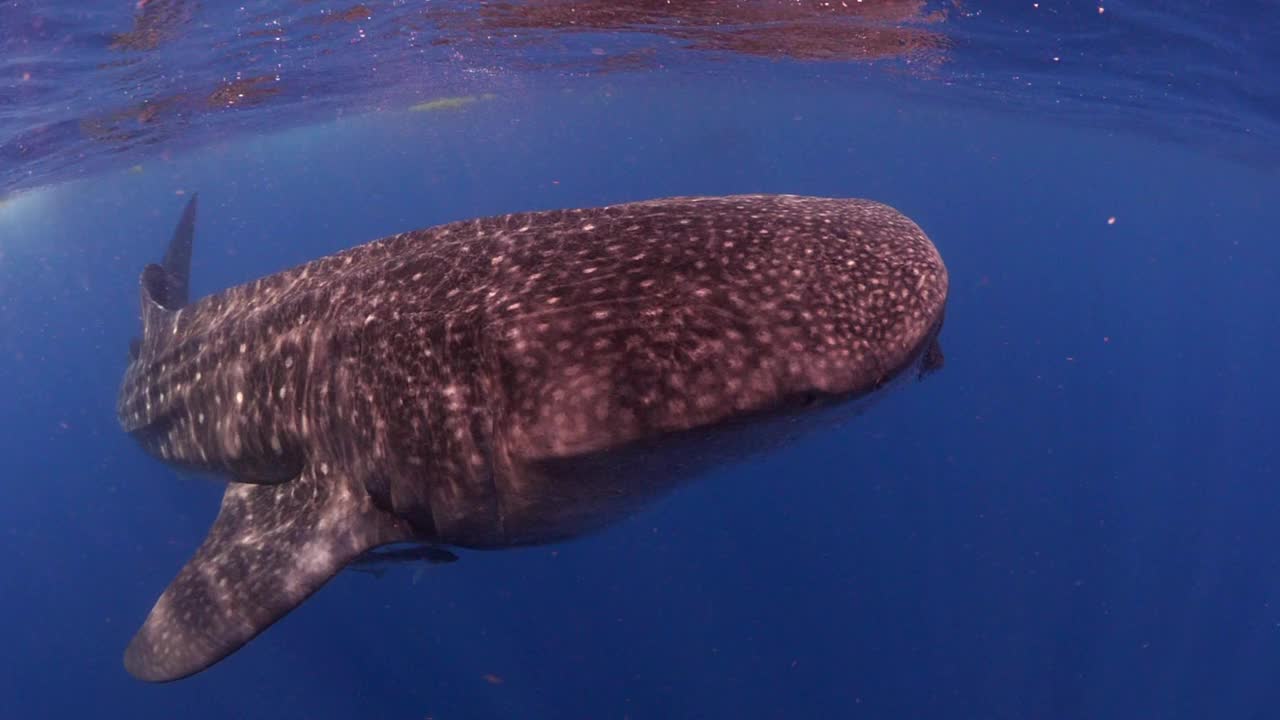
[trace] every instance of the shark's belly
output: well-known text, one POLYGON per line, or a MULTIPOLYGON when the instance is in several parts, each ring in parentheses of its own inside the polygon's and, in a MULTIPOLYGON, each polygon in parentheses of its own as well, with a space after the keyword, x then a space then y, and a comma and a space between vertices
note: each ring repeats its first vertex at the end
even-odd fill
POLYGON ((491 525, 486 530, 443 540, 464 547, 490 548, 550 543, 592 533, 635 514, 669 493, 719 470, 731 470, 741 463, 782 448, 806 434, 834 427, 863 412, 877 396, 819 396, 810 394, 781 407, 739 421, 658 436, 612 449, 565 457, 517 463, 510 471, 493 475, 494 502, 491 525))

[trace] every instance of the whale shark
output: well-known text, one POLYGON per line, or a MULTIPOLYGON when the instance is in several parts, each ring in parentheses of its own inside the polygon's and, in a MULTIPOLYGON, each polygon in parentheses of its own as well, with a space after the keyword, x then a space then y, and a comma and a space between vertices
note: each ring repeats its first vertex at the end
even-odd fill
POLYGON ((133 341, 116 408, 120 425, 151 455, 177 468, 218 475, 227 481, 219 512, 202 544, 158 599, 125 651, 124 665, 138 679, 163 683, 198 673, 245 645, 350 564, 389 544, 477 550, 551 543, 585 535, 633 514, 681 485, 846 416, 899 380, 923 377, 943 364, 939 339, 948 292, 948 273, 937 249, 917 224, 886 204, 860 199, 767 195, 675 197, 588 208, 525 212, 455 222, 383 238, 192 301, 189 281, 198 198, 192 195, 160 263, 147 265, 140 277, 141 336, 133 341))

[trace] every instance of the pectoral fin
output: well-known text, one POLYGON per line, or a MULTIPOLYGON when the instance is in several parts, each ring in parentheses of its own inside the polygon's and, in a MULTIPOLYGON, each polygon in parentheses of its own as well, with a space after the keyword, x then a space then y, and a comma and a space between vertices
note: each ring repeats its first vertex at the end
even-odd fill
POLYGON ((309 467, 295 480, 275 486, 230 483, 217 518, 200 548, 161 596, 126 651, 124 661, 129 672, 140 679, 157 682, 175 680, 199 672, 236 650, 307 598, 359 554, 382 544, 407 540, 411 533, 397 520, 376 508, 359 485, 341 474, 321 475, 309 467))

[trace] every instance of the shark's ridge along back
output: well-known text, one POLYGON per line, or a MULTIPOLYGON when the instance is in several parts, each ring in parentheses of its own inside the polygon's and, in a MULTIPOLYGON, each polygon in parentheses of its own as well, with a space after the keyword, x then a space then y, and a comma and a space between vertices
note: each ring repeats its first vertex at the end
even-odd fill
POLYGON ((521 213, 461 222, 395 235, 191 302, 187 294, 196 199, 190 201, 163 263, 146 268, 141 283, 144 335, 121 387, 119 421, 149 452, 176 466, 220 473, 231 479, 220 514, 204 543, 162 596, 125 654, 128 670, 144 680, 171 680, 199 671, 244 644, 368 550, 392 542, 493 549, 570 538, 608 523, 715 465, 740 459, 903 377, 936 368, 948 280, 939 253, 918 226, 888 206, 866 200, 749 195, 671 198, 596 208, 521 213))

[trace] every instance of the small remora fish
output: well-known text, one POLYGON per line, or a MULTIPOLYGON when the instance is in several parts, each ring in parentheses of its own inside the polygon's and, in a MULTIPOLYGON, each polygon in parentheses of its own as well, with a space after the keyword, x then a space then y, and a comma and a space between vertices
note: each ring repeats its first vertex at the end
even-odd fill
POLYGON ((500 548, 564 540, 599 528, 707 471, 764 449, 857 403, 897 378, 916 377, 941 364, 938 336, 948 291, 947 269, 920 227, 888 206, 866 200, 750 195, 672 198, 595 208, 523 213, 466 221, 391 236, 191 302, 188 287, 196 202, 193 195, 161 264, 148 266, 141 276, 143 336, 134 344, 118 401, 118 419, 148 452, 173 465, 229 476, 221 509, 203 544, 159 599, 124 655, 127 669, 142 680, 169 681, 198 672, 239 648, 372 548, 402 542, 473 548, 500 548))
MULTIPOLYGON (((355 558, 347 565, 347 569, 372 575, 378 578, 382 578, 387 569, 399 565, 419 563, 427 565, 448 564, 458 561, 458 557, 451 551, 431 545, 412 545, 399 547, 385 547, 372 549, 355 558)), ((414 573, 415 584, 419 577, 418 572, 414 573)))

